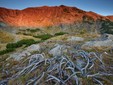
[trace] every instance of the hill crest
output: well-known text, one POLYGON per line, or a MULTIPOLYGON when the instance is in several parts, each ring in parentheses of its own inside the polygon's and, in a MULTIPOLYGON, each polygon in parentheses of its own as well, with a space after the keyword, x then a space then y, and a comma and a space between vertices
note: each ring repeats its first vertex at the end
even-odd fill
POLYGON ((13 9, 9 9, 1 7, 0 8, 0 22, 3 22, 8 24, 12 26, 16 26, 19 27, 17 26, 32 27, 38 27, 51 26, 63 24, 71 24, 79 22, 82 22, 84 17, 84 16, 92 19, 95 21, 96 20, 108 20, 112 21, 113 19, 113 18, 112 18, 108 16, 103 16, 90 11, 91 12, 84 11, 75 7, 71 7, 62 5, 58 6, 48 6, 36 7, 32 7, 26 8, 22 10, 13 9))

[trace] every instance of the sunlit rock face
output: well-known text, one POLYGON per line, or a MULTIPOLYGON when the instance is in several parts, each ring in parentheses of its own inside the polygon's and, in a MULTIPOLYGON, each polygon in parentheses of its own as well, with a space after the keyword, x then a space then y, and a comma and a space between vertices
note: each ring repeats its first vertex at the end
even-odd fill
POLYGON ((92 21, 101 20, 113 20, 112 16, 108 17, 110 16, 104 17, 106 16, 102 16, 93 12, 87 12, 82 10, 75 7, 70 7, 62 5, 60 6, 54 6, 50 7, 48 6, 36 7, 32 7, 21 10, 17 10, 2 8, 1 6, 0 11, 0 22, 3 22, 8 24, 12 26, 16 26, 19 27, 17 26, 32 27, 37 27, 52 26, 64 24, 68 24, 79 23, 83 22, 83 20, 87 21, 88 20, 94 20, 92 21))

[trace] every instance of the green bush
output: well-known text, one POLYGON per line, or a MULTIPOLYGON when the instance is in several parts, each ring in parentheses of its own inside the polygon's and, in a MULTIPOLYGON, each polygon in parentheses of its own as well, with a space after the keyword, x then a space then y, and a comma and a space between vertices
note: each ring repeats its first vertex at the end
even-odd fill
POLYGON ((24 39, 22 40, 21 40, 15 43, 10 43, 6 45, 6 48, 16 48, 20 47, 24 45, 27 46, 37 43, 35 40, 31 39, 24 39))
POLYGON ((35 40, 31 39, 24 39, 22 40, 21 40, 15 43, 9 43, 6 45, 6 49, 1 51, 0 50, 0 55, 6 54, 7 53, 12 52, 17 48, 22 46, 25 45, 25 47, 29 46, 33 44, 43 42, 41 41, 36 42, 35 40))
POLYGON ((33 33, 41 30, 38 28, 35 29, 27 29, 25 30, 29 31, 33 33))
POLYGON ((19 41, 18 40, 17 44, 27 44, 33 42, 31 43, 35 43, 35 40, 33 39, 24 39, 19 41))
POLYGON ((12 48, 10 48, 0 51, 0 55, 6 54, 7 53, 12 52, 16 49, 12 48))
POLYGON ((65 34, 69 34, 66 32, 58 32, 60 33, 55 33, 55 36, 64 35, 65 34))
POLYGON ((16 43, 8 43, 6 46, 6 48, 17 48, 22 46, 22 44, 18 44, 18 42, 16 43))
POLYGON ((26 41, 25 45, 26 47, 32 45, 32 44, 36 44, 37 42, 33 40, 29 41, 26 41))
POLYGON ((40 38, 42 40, 46 40, 54 36, 50 35, 51 34, 45 34, 43 35, 38 35, 33 37, 38 38, 40 38))

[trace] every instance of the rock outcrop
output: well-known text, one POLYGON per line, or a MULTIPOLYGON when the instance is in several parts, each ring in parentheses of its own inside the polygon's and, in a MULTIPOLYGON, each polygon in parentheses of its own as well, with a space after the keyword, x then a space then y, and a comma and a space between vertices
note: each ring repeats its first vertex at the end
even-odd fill
POLYGON ((7 59, 13 58, 13 59, 18 61, 22 59, 27 56, 30 56, 32 52, 38 51, 39 53, 40 49, 40 45, 38 44, 34 44, 28 47, 23 51, 14 53, 10 55, 11 56, 7 59))
POLYGON ((107 48, 113 48, 113 35, 109 34, 105 34, 103 35, 99 38, 95 40, 91 41, 85 42, 86 43, 82 45, 83 50, 84 49, 87 49, 96 48, 94 47, 99 48, 104 48, 102 47, 107 48))
POLYGON ((80 41, 84 41, 84 38, 80 37, 79 37, 72 36, 68 38, 67 41, 76 41, 74 42, 80 41))

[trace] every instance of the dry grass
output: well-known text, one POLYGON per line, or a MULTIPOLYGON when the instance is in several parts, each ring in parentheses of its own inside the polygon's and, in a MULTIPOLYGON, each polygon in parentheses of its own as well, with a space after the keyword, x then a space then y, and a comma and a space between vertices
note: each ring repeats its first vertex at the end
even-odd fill
POLYGON ((37 38, 32 37, 34 36, 29 36, 18 34, 20 35, 15 35, 15 41, 18 41, 24 39, 33 39, 39 41, 41 39, 37 38))
POLYGON ((87 48, 83 48, 81 49, 86 50, 90 52, 92 51, 97 52, 105 52, 111 49, 112 49, 112 47, 108 47, 100 46, 101 47, 98 46, 96 47, 91 47, 87 48))
POLYGON ((7 43, 15 41, 14 40, 14 36, 11 34, 7 32, 0 30, 0 42, 3 43, 7 43))
MULTIPOLYGON (((94 34, 90 34, 87 33, 83 34, 67 34, 59 36, 54 37, 42 43, 39 44, 42 46, 44 47, 42 48, 40 53, 45 53, 46 55, 47 60, 49 58, 51 59, 53 56, 49 54, 48 55, 48 50, 49 50, 54 47, 52 46, 55 44, 60 42, 56 42, 59 41, 61 40, 63 41, 62 43, 64 44, 69 43, 69 45, 72 44, 70 45, 80 44, 80 42, 77 43, 73 42, 67 42, 65 41, 69 38, 67 37, 73 36, 82 37, 86 39, 85 41, 88 40, 96 38, 100 36, 101 35, 94 34), (52 41, 57 41, 55 42, 51 42, 52 41)), ((13 60, 14 59, 6 61, 7 57, 10 57, 8 56, 0 56, 0 80, 4 79, 8 77, 12 77, 10 76, 14 75, 20 71, 22 70, 17 70, 16 65, 19 69, 19 67, 26 67, 28 62, 29 61, 27 61, 23 63, 22 63, 27 57, 24 59, 18 62, 13 60), (2 71, 3 69, 8 70, 10 71, 9 75, 3 74, 2 75, 2 71), (7 66, 5 65, 10 64, 7 66)), ((47 70, 48 64, 47 65, 41 64, 43 66, 39 66, 39 68, 38 68, 29 74, 26 74, 19 77, 15 79, 9 80, 9 85, 25 85, 27 81, 34 78, 38 76, 43 72, 47 70)), ((81 77, 81 75, 76 75, 79 76, 80 76, 80 80, 82 83, 82 85, 96 85, 95 81, 91 78, 83 77, 85 76, 81 77)), ((104 62, 106 67, 109 67, 113 65, 113 56, 108 56, 110 55, 103 54, 103 62, 104 62)), ((102 83, 105 85, 112 85, 111 82, 113 81, 113 77, 111 76, 105 76, 98 80, 102 80, 102 83)), ((107 50, 104 46, 103 48, 96 47, 90 50, 86 50, 89 52, 96 52, 100 54, 112 48, 109 48, 108 46, 107 50)), ((92 75, 94 73, 97 73, 98 70, 99 72, 101 68, 99 66, 100 62, 98 60, 94 63, 95 65, 91 71, 92 75)), ((31 36, 20 35, 16 35, 16 39, 17 39, 16 41, 23 39, 28 39, 41 40, 36 38, 35 38, 31 36)), ((55 82, 51 81, 50 81, 46 83, 45 82, 45 78, 46 76, 47 79, 47 75, 45 75, 42 79, 39 84, 42 85, 54 85, 55 82)), ((68 80, 66 85, 75 85, 75 81, 74 81, 70 79, 71 80, 68 80)), ((75 60, 70 56, 72 56, 71 53, 67 53, 67 54, 65 53, 63 56, 69 54, 69 58, 73 61, 71 62, 76 62, 76 58, 75 60)), ((108 71, 113 71, 113 70, 112 70, 108 68, 105 69, 108 71)), ((56 77, 58 75, 54 73, 58 71, 54 71, 53 74, 55 74, 56 77)), ((6 45, 1 46, 1 44, 0 49, 2 49, 4 48, 2 47, 6 45)), ((35 54, 38 52, 35 52, 31 54, 35 54)), ((18 50, 22 49, 21 47, 20 49, 16 49, 18 50)), ((71 73, 69 72, 67 71, 67 73, 71 73)), ((71 48, 70 50, 72 50, 71 48)))
MULTIPOLYGON (((21 85, 25 85, 28 81, 28 80, 36 78, 34 77, 37 76, 41 74, 43 73, 41 72, 46 72, 46 73, 44 77, 40 80, 39 84, 42 85, 54 85, 55 82, 51 80, 47 82, 45 82, 45 78, 46 80, 48 75, 46 74, 50 74, 55 76, 58 77, 56 73, 58 72, 55 70, 54 71, 49 73, 47 72, 45 71, 47 71, 49 64, 47 64, 41 63, 37 69, 30 73, 26 73, 26 74, 21 76, 16 79, 11 80, 9 81, 9 85, 17 85, 15 84, 21 85)), ((98 79, 98 77, 99 77, 99 81, 100 81, 104 84, 102 85, 112 85, 111 83, 113 79, 113 77, 111 76, 101 76, 103 77, 99 76, 90 77, 86 77, 84 74, 84 76, 80 74, 81 75, 77 74, 78 77, 82 85, 95 85, 98 83, 93 79, 96 78, 98 79)), ((88 72, 89 70, 88 74, 85 75, 98 73, 100 71, 104 72, 103 71, 103 70, 104 69, 100 68, 101 64, 99 60, 97 60, 99 59, 95 60, 94 65, 94 67, 90 70, 87 69, 88 72)), ((110 71, 112 69, 106 68, 112 66, 113 59, 112 56, 110 56, 108 57, 107 55, 103 54, 103 61, 105 64, 106 70, 110 71)), ((75 81, 72 80, 74 79, 69 79, 66 83, 66 85, 76 85, 75 81)), ((76 62, 76 58, 75 60, 72 56, 71 58, 72 55, 69 56, 71 57, 67 57, 71 59, 73 63, 76 62)), ((90 55, 90 58, 93 58, 94 56, 95 55, 90 55)), ((66 70, 69 75, 70 73, 70 71, 66 70)), ((59 65, 57 60, 56 62, 55 60, 56 64, 57 64, 59 65)), ((52 58, 51 56, 50 60, 52 58)), ((62 77, 64 77, 63 75, 62 77)))
POLYGON ((0 44, 0 50, 2 50, 6 49, 6 44, 0 44))
POLYGON ((68 39, 69 35, 65 34, 66 35, 62 35, 53 37, 50 39, 48 40, 56 41, 60 41, 61 40, 66 41, 68 39))

